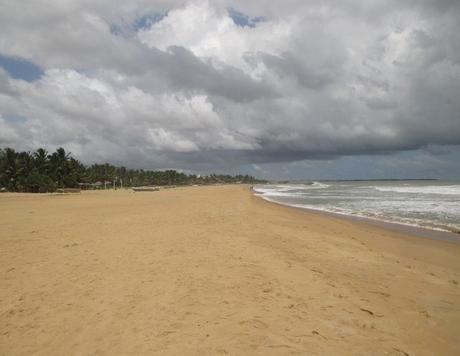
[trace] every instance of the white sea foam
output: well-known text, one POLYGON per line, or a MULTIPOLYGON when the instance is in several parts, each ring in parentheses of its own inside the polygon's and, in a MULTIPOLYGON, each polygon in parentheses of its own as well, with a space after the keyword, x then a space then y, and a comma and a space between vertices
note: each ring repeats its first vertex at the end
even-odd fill
POLYGON ((262 199, 272 202, 292 207, 317 211, 341 215, 350 217, 354 217, 374 220, 389 223, 394 223, 409 226, 429 229, 437 231, 442 231, 446 232, 459 231, 459 226, 452 224, 438 224, 432 221, 428 221, 423 219, 409 219, 392 217, 394 218, 389 218, 382 214, 361 212, 347 209, 343 209, 313 205, 303 204, 297 204, 281 203, 278 201, 262 195, 262 199))
POLYGON ((295 197, 299 195, 299 194, 283 192, 272 191, 268 191, 261 194, 261 195, 265 196, 276 197, 295 197))
POLYGON ((415 194, 431 194, 454 195, 460 195, 460 185, 450 185, 448 186, 375 186, 374 188, 379 191, 384 192, 410 193, 415 194))
POLYGON ((324 183, 318 182, 316 182, 316 181, 312 183, 311 187, 314 188, 318 189, 322 189, 330 187, 330 185, 324 183))
POLYGON ((282 185, 273 185, 257 186, 253 187, 253 190, 258 193, 267 194, 284 192, 288 192, 297 191, 295 192, 307 191, 311 189, 325 189, 331 186, 320 182, 314 182, 310 184, 282 185))
POLYGON ((413 226, 420 226, 436 230, 460 231, 460 184, 448 184, 441 182, 437 185, 433 184, 425 185, 421 182, 384 182, 375 185, 368 182, 338 182, 330 185, 319 182, 314 182, 310 184, 272 185, 258 186, 254 188, 256 194, 267 200, 295 207, 310 209, 344 215, 368 218, 376 220, 403 224, 413 226))

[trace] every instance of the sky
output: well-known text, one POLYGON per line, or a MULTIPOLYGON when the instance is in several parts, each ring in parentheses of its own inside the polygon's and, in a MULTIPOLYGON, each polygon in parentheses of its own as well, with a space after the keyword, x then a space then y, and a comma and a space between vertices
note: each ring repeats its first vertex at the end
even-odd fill
POLYGON ((0 146, 24 150, 64 148, 86 164, 106 162, 131 168, 176 169, 196 173, 245 173, 271 179, 460 178, 460 2, 456 0, 342 0, 320 1, 296 0, 217 0, 213 1, 133 0, 114 5, 113 1, 67 0, 0 0, 0 146))

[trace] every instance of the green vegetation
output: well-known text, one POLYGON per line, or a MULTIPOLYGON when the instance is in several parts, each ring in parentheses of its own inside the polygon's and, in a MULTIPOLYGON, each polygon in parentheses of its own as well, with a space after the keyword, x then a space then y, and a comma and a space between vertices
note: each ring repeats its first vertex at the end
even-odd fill
POLYGON ((251 184, 263 182, 247 175, 219 175, 213 174, 206 176, 188 175, 174 170, 158 171, 128 169, 124 167, 118 167, 108 164, 95 164, 87 167, 74 158, 62 148, 57 149, 56 152, 50 154, 45 150, 41 148, 34 152, 17 152, 10 148, 0 149, 0 189, 15 192, 53 192, 60 188, 74 188, 95 189, 106 186, 110 188, 114 186, 119 187, 131 187, 151 185, 167 186, 172 185, 211 184, 222 183, 247 183, 251 184))

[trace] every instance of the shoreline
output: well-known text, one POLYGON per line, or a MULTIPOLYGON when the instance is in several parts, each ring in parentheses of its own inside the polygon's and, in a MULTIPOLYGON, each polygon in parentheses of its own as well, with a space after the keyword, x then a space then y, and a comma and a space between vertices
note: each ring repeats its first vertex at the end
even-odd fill
POLYGON ((447 230, 431 229, 427 227, 405 224, 404 223, 382 220, 376 218, 344 214, 324 210, 300 207, 283 203, 264 197, 263 194, 257 193, 251 185, 250 191, 254 196, 259 198, 264 201, 277 205, 311 213, 328 216, 335 218, 352 221, 354 222, 368 224, 393 231, 404 233, 419 237, 442 241, 450 242, 456 244, 460 244, 460 232, 449 231, 447 230))

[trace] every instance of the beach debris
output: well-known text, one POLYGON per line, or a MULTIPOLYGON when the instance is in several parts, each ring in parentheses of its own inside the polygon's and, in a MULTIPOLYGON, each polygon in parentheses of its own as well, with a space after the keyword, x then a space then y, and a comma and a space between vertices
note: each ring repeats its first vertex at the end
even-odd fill
POLYGON ((375 314, 371 311, 367 309, 361 308, 360 309, 360 310, 370 314, 370 315, 374 315, 375 314))
POLYGON ((239 324, 242 325, 248 326, 257 329, 266 329, 268 328, 268 324, 263 321, 253 318, 255 319, 251 319, 240 321, 239 324))
POLYGON ((362 308, 360 308, 360 310, 369 314, 373 316, 379 317, 383 317, 383 315, 374 313, 374 312, 368 309, 362 308))
POLYGON ((450 283, 455 284, 453 285, 458 285, 458 281, 454 280, 450 280, 450 283))
POLYGON ((65 248, 78 246, 78 243, 74 243, 70 244, 67 244, 63 246, 65 248))
POLYGON ((317 330, 313 330, 312 333, 313 335, 317 335, 325 339, 326 339, 328 338, 318 332, 317 330))
POLYGON ((166 330, 162 332, 158 334, 157 333, 157 337, 162 337, 167 336, 176 332, 177 331, 168 330, 166 330))
POLYGON ((282 348, 292 348, 291 346, 284 344, 278 344, 274 345, 267 345, 267 347, 272 348, 277 348, 275 349, 282 348))
POLYGON ((430 314, 425 310, 421 310, 420 313, 421 314, 427 318, 430 318, 430 314))
POLYGON ((405 352, 405 351, 398 348, 393 348, 393 350, 402 354, 406 356, 410 356, 409 353, 405 352))
POLYGON ((369 291, 369 293, 378 294, 382 296, 387 297, 387 298, 391 296, 391 294, 385 292, 377 291, 369 291))
POLYGON ((321 270, 312 268, 311 271, 318 273, 323 274, 323 272, 321 270))

